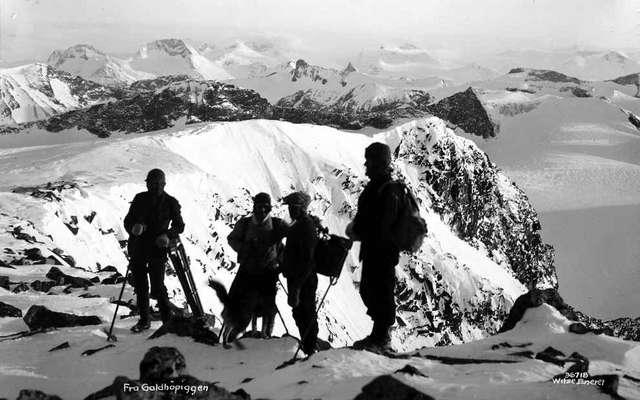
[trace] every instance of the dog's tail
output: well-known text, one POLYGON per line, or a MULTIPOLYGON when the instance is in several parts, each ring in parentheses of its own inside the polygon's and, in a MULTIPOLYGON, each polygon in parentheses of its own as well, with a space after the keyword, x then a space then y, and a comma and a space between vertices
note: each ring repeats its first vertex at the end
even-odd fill
POLYGON ((227 290, 224 285, 220 282, 211 278, 210 278, 208 282, 209 286, 215 291, 217 296, 223 305, 224 305, 228 304, 229 298, 229 296, 227 290))

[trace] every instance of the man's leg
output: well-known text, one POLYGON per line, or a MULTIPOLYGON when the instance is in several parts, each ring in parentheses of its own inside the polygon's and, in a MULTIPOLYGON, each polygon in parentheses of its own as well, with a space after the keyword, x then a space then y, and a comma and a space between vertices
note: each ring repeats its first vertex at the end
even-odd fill
POLYGON ((131 329, 135 330, 133 331, 146 329, 148 326, 150 321, 149 306, 149 286, 147 276, 146 260, 144 256, 139 254, 134 254, 131 258, 131 268, 133 280, 135 287, 137 302, 140 318, 138 324, 131 329))
POLYGON ((300 300, 298 306, 293 308, 293 316, 299 329, 301 337, 303 351, 308 355, 313 354, 316 350, 316 344, 318 331, 318 327, 316 309, 317 274, 312 273, 303 284, 300 291, 300 300))
POLYGON ((166 259, 166 252, 163 257, 154 254, 154 256, 149 263, 149 274, 151 286, 151 292, 153 296, 157 301, 163 323, 167 323, 171 316, 171 308, 166 287, 164 284, 165 270, 167 257, 166 259))

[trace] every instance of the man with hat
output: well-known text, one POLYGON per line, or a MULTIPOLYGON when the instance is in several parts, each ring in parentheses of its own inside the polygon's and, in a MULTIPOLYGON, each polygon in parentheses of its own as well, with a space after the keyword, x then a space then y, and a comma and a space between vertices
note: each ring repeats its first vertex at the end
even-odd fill
POLYGON ((179 234, 184 231, 184 223, 181 215, 179 202, 163 190, 166 184, 164 171, 158 169, 152 169, 147 173, 146 181, 147 191, 139 193, 133 199, 129 211, 124 220, 124 226, 129 235, 128 251, 140 316, 138 323, 131 328, 133 332, 140 332, 150 327, 149 297, 149 283, 146 278, 148 274, 151 288, 151 294, 157 301, 163 323, 167 322, 171 315, 169 298, 164 283, 165 267, 170 241, 178 239, 179 234))
POLYGON ((233 330, 230 335, 232 339, 246 329, 253 316, 262 316, 262 333, 267 337, 271 336, 277 310, 275 301, 277 290, 276 286, 278 277, 279 257, 282 250, 282 240, 287 234, 289 227, 287 223, 282 219, 270 216, 271 208, 271 197, 266 193, 258 193, 253 199, 253 211, 251 215, 241 218, 236 224, 227 239, 229 244, 237 253, 237 261, 240 266, 229 292, 229 299, 222 314, 224 320, 233 330))
POLYGON ((315 269, 314 252, 319 239, 314 219, 307 210, 311 200, 309 195, 303 192, 295 192, 290 194, 283 199, 284 203, 288 205, 288 210, 293 223, 287 236, 282 269, 283 275, 287 278, 288 292, 288 303, 292 308, 293 316, 301 336, 302 350, 309 356, 317 350, 317 341, 318 327, 316 311, 316 292, 318 281, 315 269))
POLYGON ((382 143, 373 143, 365 149, 365 173, 370 180, 359 197, 357 213, 353 221, 347 228, 346 234, 353 240, 361 240, 361 245, 359 258, 362 262, 362 269, 360 285, 360 294, 367 309, 367 313, 373 319, 373 329, 367 337, 354 343, 353 348, 386 349, 390 344, 390 331, 395 321, 396 307, 394 293, 396 281, 395 268, 399 261, 399 250, 392 240, 390 234, 392 224, 397 221, 401 198, 396 185, 391 185, 391 153, 389 147, 382 143))

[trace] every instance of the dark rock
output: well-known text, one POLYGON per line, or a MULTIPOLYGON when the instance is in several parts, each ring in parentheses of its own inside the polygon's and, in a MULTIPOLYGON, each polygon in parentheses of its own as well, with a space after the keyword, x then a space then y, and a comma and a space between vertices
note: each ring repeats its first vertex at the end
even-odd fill
POLYGON ((512 363, 516 363, 519 361, 513 360, 485 359, 464 358, 443 356, 429 355, 424 355, 423 357, 427 359, 432 360, 438 361, 444 364, 451 365, 458 365, 481 364, 501 364, 503 363, 508 364, 512 363))
POLYGON ((524 357, 533 359, 535 355, 536 354, 532 351, 528 350, 527 351, 523 351, 510 353, 507 354, 510 355, 524 357))
POLYGON ((29 287, 26 283, 22 282, 13 288, 12 293, 16 293, 15 294, 30 290, 29 289, 29 287))
POLYGON ((99 317, 95 316, 79 316, 72 314, 52 311, 41 305, 33 305, 28 310, 23 319, 30 329, 31 330, 77 326, 98 325, 102 323, 99 317))
POLYGON ((22 311, 18 308, 0 301, 0 317, 11 317, 18 318, 22 317, 22 311))
POLYGON ((390 375, 384 375, 376 378, 362 388, 362 392, 357 396, 356 395, 355 400, 434 400, 434 398, 404 383, 390 375))
POLYGON ((12 266, 2 260, 0 260, 0 267, 5 268, 11 269, 15 269, 16 268, 12 266))
MULTIPOLYGON (((625 317, 605 322, 603 329, 605 334, 619 337, 625 339, 625 340, 640 341, 640 317, 634 319, 629 317, 625 317)), ((601 333, 598 329, 594 329, 595 334, 601 333)))
POLYGON ((580 334, 585 334, 591 331, 589 328, 587 328, 584 324, 578 322, 570 324, 568 330, 573 333, 580 334))
POLYGON ((119 273, 119 272, 116 267, 112 265, 109 265, 105 267, 100 269, 99 272, 108 272, 119 273))
POLYGON ((242 383, 246 383, 250 382, 255 378, 249 377, 245 378, 240 382, 242 383))
POLYGON ((52 287, 56 286, 56 282, 52 281, 44 281, 36 280, 36 281, 31 282, 30 287, 34 290, 42 292, 48 292, 52 287))
POLYGON ((24 250, 24 254, 27 259, 33 261, 39 262, 43 262, 46 260, 45 259, 40 248, 31 248, 24 250))
POLYGON ((179 336, 186 337, 192 337, 197 342, 215 346, 219 341, 219 336, 211 330, 212 323, 208 324, 195 318, 179 316, 171 317, 171 320, 164 324, 155 332, 149 338, 156 338, 168 333, 172 333, 179 336))
POLYGON ((541 304, 546 303, 554 307, 562 314, 570 320, 576 320, 578 316, 572 307, 566 304, 560 296, 557 289, 534 289, 525 294, 521 295, 514 303, 510 311, 499 332, 500 333, 510 330, 519 322, 527 309, 540 306, 541 304))
POLYGON ((93 283, 89 279, 71 276, 64 273, 57 267, 52 267, 46 275, 46 277, 54 281, 58 285, 68 285, 74 288, 85 288, 89 286, 93 286, 93 283))
POLYGON ((631 124, 635 126, 639 131, 640 129, 640 118, 635 115, 636 114, 630 113, 628 115, 628 119, 631 124))
POLYGON ((598 387, 602 393, 609 394, 615 399, 625 399, 618 394, 619 379, 619 375, 608 374, 603 375, 594 375, 589 377, 590 380, 601 380, 602 385, 598 385, 598 387))
POLYGON ((63 400, 59 396, 55 395, 50 395, 38 390, 22 389, 19 394, 16 400, 63 400))
POLYGON ((233 392, 232 393, 232 394, 240 397, 241 399, 246 400, 251 400, 251 399, 250 395, 243 389, 241 388, 233 392))
POLYGON ((100 278, 96 276, 90 279, 89 280, 93 283, 100 283, 100 278))
POLYGON ((84 216, 85 220, 89 223, 91 224, 97 214, 95 211, 92 211, 90 215, 84 216))
POLYGON ((101 283, 105 285, 122 283, 125 279, 126 278, 119 273, 117 271, 116 273, 107 278, 103 279, 101 283))
POLYGON ((544 350, 536 354, 535 358, 543 361, 552 363, 560 366, 564 366, 565 360, 559 357, 565 357, 564 353, 551 347, 548 347, 544 350))
POLYGON ((97 294, 88 293, 84 293, 80 295, 77 297, 84 298, 97 298, 101 297, 101 296, 97 294))
POLYGON ((7 289, 5 290, 10 290, 10 285, 9 287, 10 281, 8 276, 0 276, 0 288, 7 289))
POLYGON ((51 251, 54 253, 58 255, 58 256, 62 256, 64 253, 65 252, 61 249, 59 248, 55 248, 51 251))
POLYGON ((587 373, 589 369, 589 360, 584 356, 574 351, 565 361, 570 362, 574 361, 574 364, 568 368, 567 373, 587 373))
POLYGON ((140 374, 140 381, 145 382, 162 382, 182 375, 186 367, 186 362, 184 357, 175 347, 151 347, 144 356, 139 366, 140 374))
POLYGON ((457 93, 428 106, 427 110, 434 115, 452 123, 469 133, 484 137, 484 138, 493 137, 497 135, 499 128, 497 124, 491 120, 484 106, 472 88, 470 86, 466 91, 457 93))
POLYGON ((65 342, 61 344, 50 349, 49 352, 57 351, 60 350, 70 348, 69 342, 65 342))
POLYGON ((402 373, 414 376, 416 376, 414 375, 426 377, 426 376, 415 367, 409 364, 407 364, 402 368, 395 371, 395 373, 402 373))

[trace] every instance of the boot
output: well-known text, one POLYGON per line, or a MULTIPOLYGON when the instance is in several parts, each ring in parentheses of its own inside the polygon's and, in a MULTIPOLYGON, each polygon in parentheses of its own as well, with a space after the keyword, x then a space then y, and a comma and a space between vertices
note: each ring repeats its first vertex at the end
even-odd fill
POLYGON ((143 319, 141 318, 130 330, 134 333, 139 333, 150 328, 150 323, 147 319, 143 319))

